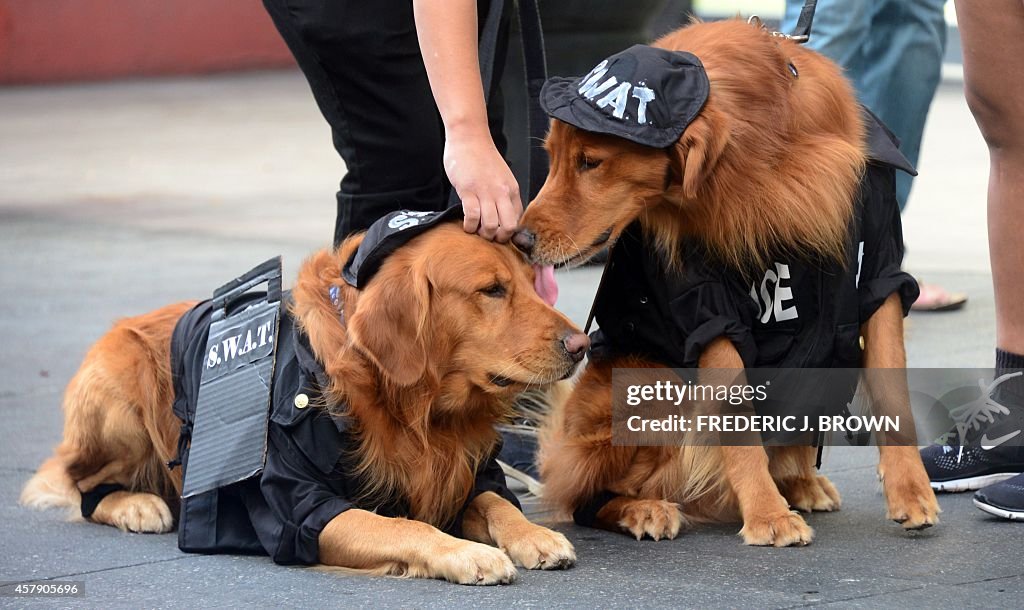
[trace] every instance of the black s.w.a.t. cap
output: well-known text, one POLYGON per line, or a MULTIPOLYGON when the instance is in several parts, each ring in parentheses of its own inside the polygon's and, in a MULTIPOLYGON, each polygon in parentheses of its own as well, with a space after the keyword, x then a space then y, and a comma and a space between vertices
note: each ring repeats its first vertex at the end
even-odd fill
POLYGON ((351 286, 362 289, 378 270, 386 258, 404 244, 429 229, 447 221, 464 217, 461 205, 457 205, 440 212, 427 212, 402 210, 391 213, 374 222, 367 231, 356 252, 342 269, 343 279, 351 286))
POLYGON ((701 61, 691 53, 666 50, 645 45, 635 45, 604 60, 583 77, 553 77, 545 82, 540 97, 541 106, 552 117, 584 130, 618 136, 646 146, 665 148, 675 143, 706 102, 709 91, 709 81, 701 61))

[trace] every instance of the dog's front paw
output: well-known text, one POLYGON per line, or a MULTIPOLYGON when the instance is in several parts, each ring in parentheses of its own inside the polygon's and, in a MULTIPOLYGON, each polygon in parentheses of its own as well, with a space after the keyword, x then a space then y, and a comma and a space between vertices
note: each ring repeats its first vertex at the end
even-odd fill
POLYGON ((575 564, 576 556, 574 547, 562 534, 541 526, 531 525, 531 529, 524 534, 516 536, 504 549, 515 564, 528 569, 540 569, 547 570, 568 568, 575 564))
POLYGON ((756 516, 745 520, 744 525, 739 533, 746 545, 784 547, 789 546, 803 546, 808 544, 812 541, 814 533, 799 514, 794 511, 788 511, 780 514, 768 516, 756 516))
POLYGON ((638 540, 642 539, 645 535, 656 541, 662 539, 674 539, 679 533, 685 522, 683 515, 678 504, 664 500, 644 499, 635 499, 622 506, 618 525, 631 534, 638 540))
POLYGON ((172 530, 174 522, 173 516, 165 501, 158 496, 149 493, 118 491, 103 498, 97 506, 91 518, 94 521, 114 526, 126 532, 145 533, 164 533, 172 530))
POLYGON ((509 557, 500 549, 476 542, 465 541, 453 549, 444 551, 435 556, 431 562, 433 568, 429 576, 435 578, 441 578, 458 584, 475 585, 511 584, 516 579, 517 571, 509 557))
MULTIPOLYGON (((916 464, 912 459, 882 461, 879 466, 879 477, 882 481, 887 505, 887 518, 894 520, 907 530, 928 528, 939 522, 938 515, 941 511, 925 470, 918 457, 916 464)), ((917 449, 911 448, 915 452, 913 457, 917 457, 917 449)))
POLYGON ((780 491, 790 506, 795 509, 804 512, 820 511, 827 512, 839 510, 841 503, 840 495, 834 485, 823 475, 817 475, 813 477, 789 479, 779 482, 780 491))

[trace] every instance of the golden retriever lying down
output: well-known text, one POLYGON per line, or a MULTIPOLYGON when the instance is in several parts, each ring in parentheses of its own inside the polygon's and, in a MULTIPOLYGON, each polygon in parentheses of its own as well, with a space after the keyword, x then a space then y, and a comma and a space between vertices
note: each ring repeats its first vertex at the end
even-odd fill
MULTIPOLYGON (((614 367, 696 366, 714 369, 740 369, 751 366, 904 368, 902 318, 917 292, 913 279, 899 271, 902 243, 892 181, 900 160, 890 139, 874 140, 881 127, 868 124, 838 68, 822 56, 740 20, 691 24, 646 46, 611 57, 582 79, 552 79, 541 99, 554 119, 546 144, 552 162, 548 179, 525 213, 514 242, 540 264, 578 264, 609 244, 617 242, 596 306, 600 342, 569 401, 555 411, 540 448, 547 497, 586 524, 643 537, 674 538, 688 522, 743 522, 740 534, 746 544, 783 546, 809 544, 814 533, 796 511, 837 510, 841 499, 830 481, 816 474, 814 447, 721 446, 630 447, 611 444, 611 374, 614 367), (684 87, 675 114, 658 105, 671 87, 684 87), (676 75, 659 82, 658 71, 641 74, 644 63, 663 62, 676 75), (888 159, 875 159, 875 144, 887 150, 888 159), (821 347, 826 357, 810 358, 821 347)), ((936 524, 939 510, 916 446, 881 446, 879 468, 890 517, 910 530, 936 524)), ((909 420, 907 388, 868 386, 873 399, 884 398, 909 420)))
MULTIPOLYGON (((362 236, 350 237, 335 251, 317 251, 302 265, 289 307, 298 338, 306 342, 326 380, 308 391, 311 405, 273 402, 269 449, 259 487, 241 490, 264 552, 283 563, 318 563, 384 574, 443 579, 464 584, 511 583, 518 565, 530 569, 566 568, 575 562, 575 550, 563 535, 526 521, 493 458, 499 438, 493 426, 508 416, 514 398, 526 388, 542 388, 571 374, 585 353, 587 338, 535 293, 533 272, 518 251, 464 233, 457 224, 443 223, 418 236, 387 257, 373 278, 359 290, 342 281, 341 270, 359 246, 362 236), (318 443, 302 443, 301 429, 310 430, 318 443), (325 454, 335 459, 319 470, 314 466, 325 454), (344 437, 349 447, 334 446, 344 437)), ((66 390, 64 439, 23 490, 21 502, 32 507, 62 506, 77 511, 85 493, 110 483, 124 488, 101 498, 88 519, 132 532, 167 532, 173 528, 182 486, 181 467, 170 471, 164 464, 176 457, 180 423, 172 413, 171 337, 176 323, 194 303, 180 303, 118 322, 90 351, 66 390)))

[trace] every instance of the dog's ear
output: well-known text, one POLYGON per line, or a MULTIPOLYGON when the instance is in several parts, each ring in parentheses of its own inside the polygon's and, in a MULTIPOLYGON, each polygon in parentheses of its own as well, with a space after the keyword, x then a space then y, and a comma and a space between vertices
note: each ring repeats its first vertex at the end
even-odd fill
POLYGON ((366 354, 389 380, 400 386, 409 386, 420 380, 424 375, 427 363, 426 326, 429 313, 429 287, 424 274, 408 269, 401 269, 402 273, 382 269, 359 296, 356 309, 349 321, 348 330, 349 336, 356 347, 366 354))
POLYGON ((672 178, 674 182, 681 182, 684 196, 689 199, 696 198, 700 187, 710 176, 729 141, 729 126, 727 117, 712 106, 706 106, 696 118, 687 127, 675 145, 669 149, 672 178))

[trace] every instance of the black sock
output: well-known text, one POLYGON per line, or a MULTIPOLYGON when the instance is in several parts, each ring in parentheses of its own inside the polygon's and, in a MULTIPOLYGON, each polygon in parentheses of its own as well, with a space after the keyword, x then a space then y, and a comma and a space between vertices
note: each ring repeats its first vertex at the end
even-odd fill
POLYGON ((997 369, 1024 369, 1024 355, 1017 354, 997 348, 996 351, 996 365, 997 369))
MULTIPOLYGON (((999 400, 1009 402, 1006 407, 1024 409, 1024 375, 1017 375, 1000 384, 997 390, 999 400)), ((1024 372, 1024 355, 1017 354, 996 348, 996 378, 1004 375, 1024 372)))

